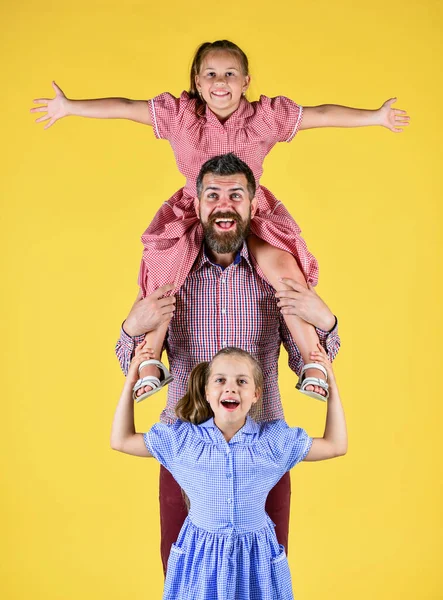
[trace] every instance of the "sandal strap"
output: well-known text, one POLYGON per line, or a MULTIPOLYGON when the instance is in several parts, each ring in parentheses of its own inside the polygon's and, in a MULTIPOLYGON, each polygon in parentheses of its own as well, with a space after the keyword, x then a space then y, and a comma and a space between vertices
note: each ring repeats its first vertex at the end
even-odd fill
POLYGON ((326 370, 324 366, 318 363, 309 363, 304 365, 302 369, 301 376, 302 377, 305 371, 309 369, 317 369, 321 371, 325 376, 327 382, 328 378, 328 375, 326 370))
POLYGON ((312 385, 320 387, 327 392, 328 392, 329 387, 327 382, 321 379, 313 377, 307 377, 305 378, 304 378, 300 385, 299 389, 303 391, 305 390, 308 385, 312 385))
POLYGON ((146 377, 139 379, 136 383, 133 388, 133 392, 137 391, 141 388, 146 386, 147 385, 151 386, 152 389, 155 389, 161 387, 161 384, 160 379, 154 376, 146 376, 146 377))
POLYGON ((163 375, 163 379, 168 379, 166 378, 170 377, 170 373, 166 367, 162 362, 155 359, 150 359, 141 362, 138 368, 138 373, 140 374, 141 369, 146 366, 154 365, 155 366, 160 370, 163 375))

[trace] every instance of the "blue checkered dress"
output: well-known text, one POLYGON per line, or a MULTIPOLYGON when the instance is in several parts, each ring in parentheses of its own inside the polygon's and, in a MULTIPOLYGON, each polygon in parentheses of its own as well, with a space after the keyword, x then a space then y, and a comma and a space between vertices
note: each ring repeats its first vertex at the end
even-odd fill
POLYGON ((172 425, 157 423, 144 437, 146 447, 155 458, 169 470, 190 499, 191 508, 169 557, 163 600, 289 600, 293 598, 289 567, 283 547, 278 544, 273 524, 265 511, 265 503, 268 494, 285 472, 305 458, 313 441, 301 428, 291 428, 282 420, 256 424, 249 416, 244 427, 227 443, 212 418, 199 426, 179 421, 172 425))

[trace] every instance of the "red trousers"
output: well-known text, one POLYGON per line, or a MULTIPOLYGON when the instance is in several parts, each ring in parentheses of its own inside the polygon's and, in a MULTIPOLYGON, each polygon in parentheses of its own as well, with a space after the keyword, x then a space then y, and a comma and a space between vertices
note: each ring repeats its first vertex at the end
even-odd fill
MULTIPOLYGON (((179 532, 187 515, 187 511, 180 487, 172 476, 170 472, 161 465, 160 470, 159 498, 160 504, 161 538, 161 557, 165 575, 171 546, 178 538, 179 532)), ((289 472, 287 472, 270 492, 267 499, 265 509, 276 526, 276 533, 279 543, 283 545, 288 553, 288 543, 291 488, 289 472)))

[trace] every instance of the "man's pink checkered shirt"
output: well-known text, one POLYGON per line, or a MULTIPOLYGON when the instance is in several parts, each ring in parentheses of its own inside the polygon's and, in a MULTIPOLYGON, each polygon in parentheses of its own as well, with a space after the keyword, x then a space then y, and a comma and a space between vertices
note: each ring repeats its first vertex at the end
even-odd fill
MULTIPOLYGON (((225 269, 218 265, 211 263, 202 248, 192 269, 176 296, 176 308, 174 316, 170 323, 165 346, 174 380, 169 386, 167 404, 160 417, 161 422, 170 424, 176 420, 174 408, 177 402, 185 394, 188 377, 192 369, 197 363, 210 360, 221 348, 228 346, 239 347, 251 353, 262 365, 264 376, 263 402, 257 418, 260 422, 284 418, 278 384, 278 359, 282 342, 288 353, 290 368, 299 375, 303 364, 302 357, 290 334, 277 306, 274 289, 257 273, 250 260, 245 243, 233 263, 225 269)), ((126 374, 135 347, 143 340, 144 336, 129 337, 122 328, 116 348, 116 353, 122 368, 126 374)), ((340 347, 340 341, 336 325, 330 333, 317 330, 320 341, 327 351, 331 360, 335 357, 340 347)))

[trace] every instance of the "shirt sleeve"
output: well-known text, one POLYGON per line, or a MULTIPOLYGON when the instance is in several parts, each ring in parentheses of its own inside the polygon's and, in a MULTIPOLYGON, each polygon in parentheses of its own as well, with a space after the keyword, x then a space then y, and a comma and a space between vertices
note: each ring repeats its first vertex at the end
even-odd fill
POLYGON ((261 96, 260 103, 265 118, 272 126, 276 140, 280 142, 290 142, 295 136, 299 129, 302 120, 303 112, 303 107, 297 104, 293 101, 283 96, 279 96, 274 98, 269 98, 265 96, 261 96))
POLYGON ((167 425, 163 423, 157 423, 151 428, 149 432, 143 434, 145 445, 149 452, 167 469, 172 472, 178 452, 178 441, 180 436, 177 435, 177 429, 181 424, 177 422, 172 425, 167 425))
POLYGON ((135 349, 144 339, 145 336, 143 335, 132 337, 125 332, 123 328, 123 324, 120 331, 120 336, 116 344, 115 348, 115 352, 121 368, 126 377, 128 372, 130 363, 132 359, 135 349))
MULTIPOLYGON (((291 335, 282 315, 280 313, 280 336, 283 344, 288 354, 288 363, 290 368, 299 376, 300 376, 304 362, 297 346, 291 335)), ((340 346, 340 338, 338 332, 338 321, 330 332, 326 332, 316 328, 320 343, 327 352, 329 358, 332 362, 338 353, 340 346)))
POLYGON ((311 447, 313 440, 304 429, 297 427, 289 427, 285 421, 276 421, 269 425, 271 426, 272 445, 274 449, 274 459, 278 461, 279 466, 283 472, 289 471, 306 457, 311 447))
POLYGON ((179 123, 184 110, 190 102, 187 92, 183 92, 179 98, 174 97, 171 93, 163 93, 148 101, 148 105, 151 117, 153 130, 156 138, 169 140, 173 137, 179 123))

